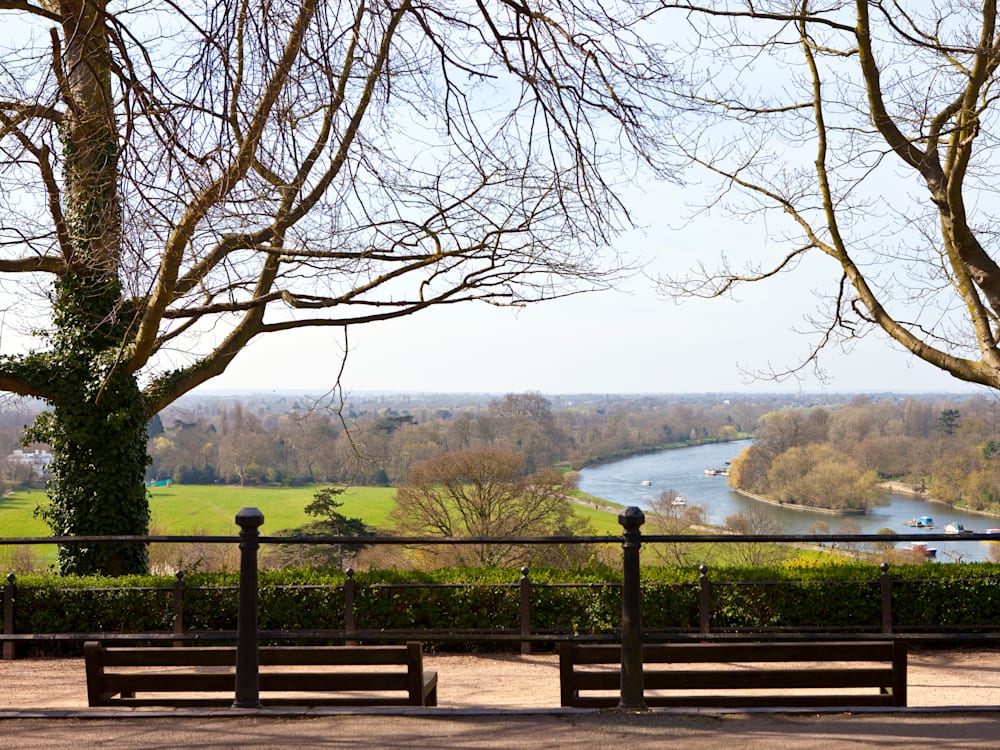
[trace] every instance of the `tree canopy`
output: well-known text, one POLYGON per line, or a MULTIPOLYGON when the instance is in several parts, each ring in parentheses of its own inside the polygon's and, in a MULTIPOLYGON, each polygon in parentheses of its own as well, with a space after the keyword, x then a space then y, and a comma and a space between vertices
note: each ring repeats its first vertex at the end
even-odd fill
MULTIPOLYGON (((471 300, 513 306, 611 285, 626 266, 609 249, 610 239, 630 221, 617 192, 642 165, 657 168, 662 141, 656 109, 671 78, 657 47, 642 40, 643 4, 552 1, 546 4, 425 2, 324 4, 314 0, 112 3, 105 0, 0 0, 0 196, 0 288, 8 298, 4 343, 20 332, 23 349, 0 358, 0 390, 46 399, 51 408, 29 437, 51 444, 56 458, 47 519, 59 534, 143 534, 149 515, 142 487, 146 421, 173 400, 225 371, 243 348, 259 336, 309 327, 337 330, 471 300)), ((65 548, 60 555, 64 570, 141 571, 145 552, 138 547, 114 550, 65 548)))
POLYGON ((463 564, 502 565, 547 554, 546 550, 518 544, 515 538, 585 534, 590 531, 589 522, 575 516, 566 494, 569 489, 556 469, 546 469, 524 476, 524 458, 512 449, 500 447, 482 447, 448 452, 414 465, 397 491, 396 504, 391 515, 401 532, 450 538, 469 537, 492 539, 478 544, 454 548, 451 552, 463 564))

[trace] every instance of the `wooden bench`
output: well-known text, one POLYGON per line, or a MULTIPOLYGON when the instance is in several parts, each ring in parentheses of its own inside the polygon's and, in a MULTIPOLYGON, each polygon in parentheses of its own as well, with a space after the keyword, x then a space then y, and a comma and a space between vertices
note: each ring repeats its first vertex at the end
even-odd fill
MULTIPOLYGON (((645 644, 643 648, 643 681, 645 702, 650 707, 826 707, 905 706, 907 653, 905 641, 821 641, 815 642, 758 642, 645 644)), ((559 647, 561 700, 563 706, 602 708, 617 706, 620 698, 621 646, 562 642, 559 647)))
MULTIPOLYGON (((264 705, 400 705, 433 706, 437 704, 437 673, 423 671, 422 644, 416 641, 397 646, 291 646, 259 647, 259 687, 264 705), (298 693, 298 696, 277 695, 268 697, 267 693, 298 693), (282 669, 295 666, 311 669, 282 669)), ((236 647, 105 647, 97 642, 86 642, 84 649, 89 706, 127 705, 208 706, 232 705, 235 694, 236 647), (203 693, 229 693, 229 697, 206 697, 203 693)))

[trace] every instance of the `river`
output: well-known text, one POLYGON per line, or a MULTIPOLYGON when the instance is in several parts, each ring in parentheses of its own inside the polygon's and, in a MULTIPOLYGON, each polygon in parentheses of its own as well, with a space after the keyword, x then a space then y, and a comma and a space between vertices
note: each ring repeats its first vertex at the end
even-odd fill
MULTIPOLYGON (((969 513, 907 495, 888 494, 889 505, 879 506, 869 515, 844 517, 818 513, 789 510, 750 499, 732 490, 726 476, 709 476, 704 473, 705 468, 721 468, 749 445, 750 440, 675 449, 640 455, 583 469, 580 473, 579 489, 584 492, 612 502, 648 509, 651 500, 664 491, 675 490, 690 504, 703 506, 708 524, 722 526, 727 516, 755 507, 777 519, 781 525, 781 533, 809 533, 813 524, 822 520, 833 533, 845 517, 859 525, 862 533, 875 533, 882 528, 889 528, 900 533, 919 533, 918 529, 906 527, 905 522, 919 516, 931 515, 935 523, 934 533, 942 533, 946 524, 956 522, 976 531, 1000 526, 1000 518, 969 513)), ((929 545, 938 549, 937 560, 942 562, 987 560, 991 542, 961 541, 935 541, 929 545)))

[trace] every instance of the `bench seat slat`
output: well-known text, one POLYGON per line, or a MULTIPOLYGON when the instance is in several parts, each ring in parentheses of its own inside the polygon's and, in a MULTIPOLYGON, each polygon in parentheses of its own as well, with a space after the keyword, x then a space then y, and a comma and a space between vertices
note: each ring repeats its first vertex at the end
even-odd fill
MULTIPOLYGON (((805 669, 770 670, 666 671, 651 670, 644 671, 643 678, 645 690, 738 689, 801 688, 854 688, 865 687, 890 689, 893 683, 892 669, 873 669, 831 670, 805 669)), ((574 674, 574 683, 578 690, 607 690, 618 689, 620 685, 620 673, 616 671, 578 671, 574 674)))
MULTIPOLYGON (((341 696, 333 697, 309 695, 303 698, 277 697, 264 696, 262 700, 266 707, 281 706, 355 706, 359 707, 372 706, 411 706, 416 705, 406 697, 390 696, 376 696, 372 697, 356 696, 341 696)), ((224 698, 214 697, 186 697, 117 699, 106 705, 122 705, 130 707, 153 707, 157 706, 174 707, 231 707, 233 703, 233 696, 224 698)))
MULTIPOLYGON (((684 644, 647 644, 643 646, 643 658, 645 663, 664 662, 675 663, 679 662, 780 661, 876 661, 892 660, 895 645, 891 642, 825 642, 821 643, 762 643, 730 644, 708 643, 684 644)), ((574 662, 578 664, 607 664, 620 661, 621 651, 618 645, 570 644, 565 645, 575 651, 574 662)))
POLYGON ((145 672, 134 674, 120 674, 106 673, 103 684, 106 692, 118 693, 153 692, 200 692, 235 691, 235 674, 226 672, 182 673, 163 673, 145 672))
POLYGON ((163 648, 155 647, 147 649, 130 647, 120 648, 104 648, 100 657, 100 663, 106 667, 218 666, 236 667, 235 649, 227 647, 195 647, 163 648))
POLYGON ((892 643, 881 643, 828 642, 824 643, 773 643, 717 644, 713 643, 691 644, 663 644, 647 645, 643 647, 643 657, 646 662, 668 661, 672 663, 683 662, 740 662, 809 661, 813 662, 836 661, 884 661, 893 659, 894 649, 892 643))
POLYGON ((856 688, 863 687, 884 688, 891 687, 893 675, 891 669, 858 669, 838 670, 816 669, 785 669, 777 670, 661 671, 644 672, 644 685, 646 689, 743 689, 814 688, 856 688))
POLYGON ((358 672, 298 673, 269 674, 262 672, 259 677, 260 691, 342 691, 365 690, 404 691, 408 690, 408 677, 406 673, 362 673, 358 672))
POLYGON ((259 649, 259 660, 261 665, 389 665, 409 664, 410 655, 405 647, 389 646, 368 646, 358 647, 340 646, 318 647, 263 647, 259 649))
MULTIPOLYGON (((259 652, 260 665, 311 665, 315 664, 338 665, 379 665, 406 664, 409 657, 406 648, 389 646, 363 646, 372 653, 359 653, 357 647, 332 647, 260 647, 259 652)), ((101 661, 108 666, 236 666, 236 650, 232 647, 161 647, 139 648, 132 647, 106 649, 101 661)))
MULTIPOLYGON (((890 707, 895 705, 891 695, 861 694, 819 695, 675 695, 666 696, 653 694, 645 696, 645 703, 651 708, 683 707, 698 708, 733 708, 768 707, 772 708, 839 707, 890 707)), ((601 709, 617 707, 619 703, 619 696, 578 696, 572 705, 576 707, 601 709)))

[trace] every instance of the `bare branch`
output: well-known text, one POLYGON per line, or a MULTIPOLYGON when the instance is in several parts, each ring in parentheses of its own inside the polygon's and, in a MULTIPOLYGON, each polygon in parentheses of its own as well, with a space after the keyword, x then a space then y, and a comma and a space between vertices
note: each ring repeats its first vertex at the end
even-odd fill
POLYGON ((1000 351, 997 347, 997 321, 1000 316, 1000 265, 985 238, 996 217, 987 195, 999 168, 994 141, 984 126, 995 121, 995 90, 1000 48, 994 1, 980 7, 956 3, 918 9, 856 0, 851 24, 844 5, 820 6, 805 0, 792 11, 779 3, 732 0, 711 7, 679 4, 664 6, 668 16, 682 10, 692 29, 692 44, 680 54, 699 57, 706 65, 702 78, 691 82, 690 135, 678 134, 691 161, 720 179, 710 206, 748 215, 741 201, 784 218, 785 232, 776 259, 735 270, 726 263, 710 274, 703 261, 688 276, 662 280, 661 291, 672 296, 719 296, 740 283, 762 281, 795 268, 795 262, 814 247, 837 261, 842 275, 803 366, 815 363, 823 347, 848 342, 877 326, 909 352, 963 380, 1000 387, 1000 351), (766 81, 757 75, 757 67, 768 72, 766 81), (790 54, 797 43, 801 57, 790 54))

